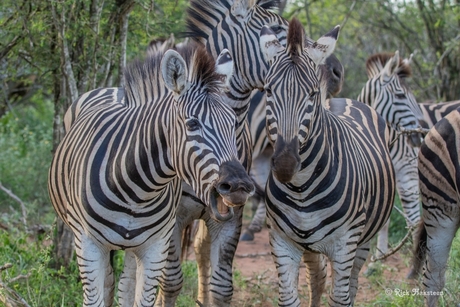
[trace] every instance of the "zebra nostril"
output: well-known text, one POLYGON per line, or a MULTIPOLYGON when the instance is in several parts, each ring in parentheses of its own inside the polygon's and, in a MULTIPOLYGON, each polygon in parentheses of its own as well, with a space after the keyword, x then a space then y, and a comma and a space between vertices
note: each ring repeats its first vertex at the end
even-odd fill
POLYGON ((217 187, 216 189, 218 193, 222 195, 226 195, 230 193, 232 188, 232 186, 230 184, 226 183, 220 183, 217 187))

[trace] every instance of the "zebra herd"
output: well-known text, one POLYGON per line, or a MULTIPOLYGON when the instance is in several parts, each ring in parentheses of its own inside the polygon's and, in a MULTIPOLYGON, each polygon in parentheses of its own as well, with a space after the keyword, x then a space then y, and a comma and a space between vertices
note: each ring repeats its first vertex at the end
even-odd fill
MULTIPOLYGON (((66 134, 54 155, 49 174, 49 191, 52 203, 59 216, 73 231, 85 306, 110 306, 114 303, 115 281, 108 254, 113 250, 125 250, 124 267, 118 286, 119 306, 174 306, 183 284, 181 265, 181 238, 184 227, 194 220, 201 220, 195 240, 199 287, 197 301, 201 306, 230 306, 233 293, 232 264, 242 228, 243 203, 252 195, 266 199, 259 207, 258 224, 266 215, 273 258, 279 274, 279 306, 301 306, 297 290, 300 260, 306 264, 311 306, 318 306, 326 283, 326 259, 332 264, 332 285, 329 295, 329 306, 352 306, 358 287, 358 274, 368 256, 370 240, 380 231, 377 251, 386 253, 385 231, 397 189, 410 226, 420 221, 418 181, 420 176, 423 211, 419 231, 415 237, 417 249, 412 278, 427 262, 422 284, 430 291, 442 291, 446 257, 453 237, 459 225, 459 179, 460 117, 458 109, 434 126, 420 147, 422 136, 417 133, 398 138, 398 130, 432 126, 460 102, 437 108, 417 104, 405 81, 410 74, 410 60, 401 60, 398 54, 380 54, 369 59, 366 66, 369 79, 357 100, 329 97, 340 92, 343 81, 343 68, 333 54, 340 27, 335 28, 315 42, 306 37, 302 25, 294 18, 290 23, 269 9, 276 7, 277 0, 191 0, 187 13, 187 35, 190 41, 182 46, 170 45, 135 62, 125 69, 125 87, 97 89, 84 94, 69 108, 64 119, 66 134), (254 180, 247 175, 252 171, 266 172, 254 180)), ((429 306, 435 306, 438 297, 432 296, 426 301, 429 306)))

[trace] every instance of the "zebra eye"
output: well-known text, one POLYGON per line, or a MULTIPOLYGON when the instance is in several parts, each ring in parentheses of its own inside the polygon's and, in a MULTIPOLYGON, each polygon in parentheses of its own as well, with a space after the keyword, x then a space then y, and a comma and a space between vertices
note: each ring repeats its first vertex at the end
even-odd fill
POLYGON ((271 26, 270 28, 275 34, 279 34, 283 29, 284 28, 279 25, 273 25, 275 26, 271 26))
POLYGON ((267 97, 271 97, 272 96, 272 92, 271 89, 267 88, 265 88, 265 92, 267 96, 267 97))
POLYGON ((400 94, 395 94, 395 97, 398 99, 405 99, 406 97, 406 95, 404 94, 398 93, 400 94))
POLYGON ((315 96, 320 92, 317 90, 313 90, 310 95, 310 99, 315 98, 313 97, 317 97, 315 96))
POLYGON ((196 119, 188 119, 185 124, 188 131, 195 131, 201 128, 201 126, 200 122, 196 119))

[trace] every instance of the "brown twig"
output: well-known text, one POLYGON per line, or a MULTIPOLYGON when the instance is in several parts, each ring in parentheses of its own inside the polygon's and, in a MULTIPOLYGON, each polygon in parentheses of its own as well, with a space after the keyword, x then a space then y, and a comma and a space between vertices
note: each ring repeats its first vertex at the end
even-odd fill
POLYGON ((405 236, 399 243, 397 246, 391 249, 386 253, 378 257, 372 256, 371 258, 371 262, 374 262, 385 259, 390 256, 394 254, 405 244, 412 233, 416 226, 413 225, 408 227, 408 231, 405 236))
POLYGON ((27 230, 27 212, 26 207, 23 201, 10 190, 3 186, 1 182, 0 183, 0 189, 6 193, 9 196, 19 203, 21 207, 22 213, 22 221, 24 225, 26 228, 27 230))

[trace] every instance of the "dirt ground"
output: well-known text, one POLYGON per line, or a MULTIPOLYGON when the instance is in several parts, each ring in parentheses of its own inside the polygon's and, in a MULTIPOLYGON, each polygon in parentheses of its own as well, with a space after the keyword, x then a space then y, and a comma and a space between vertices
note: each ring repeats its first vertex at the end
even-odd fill
MULTIPOLYGON (((272 288, 274 296, 278 293, 277 282, 277 275, 275 266, 270 253, 270 248, 268 240, 268 229, 264 228, 261 233, 257 233, 254 241, 250 242, 240 242, 237 249, 234 262, 234 269, 239 271, 244 279, 251 282, 251 284, 262 283, 272 288)), ((405 277, 410 270, 400 254, 396 253, 383 261, 386 269, 382 272, 386 280, 391 279, 395 281, 395 284, 406 281, 405 277)), ((355 305, 364 305, 375 298, 375 296, 386 290, 382 286, 380 290, 375 284, 372 286, 369 280, 365 277, 363 272, 367 271, 368 261, 360 273, 359 282, 359 288, 356 299, 355 305)), ((305 268, 301 267, 299 283, 300 287, 299 292, 304 291, 306 294, 305 268)), ((244 300, 247 294, 235 292, 234 298, 240 300, 244 300)), ((269 307, 273 306, 268 300, 257 305, 263 307, 269 307)), ((330 285, 330 274, 326 286, 330 285)), ((308 305, 306 301, 301 303, 308 305)))

